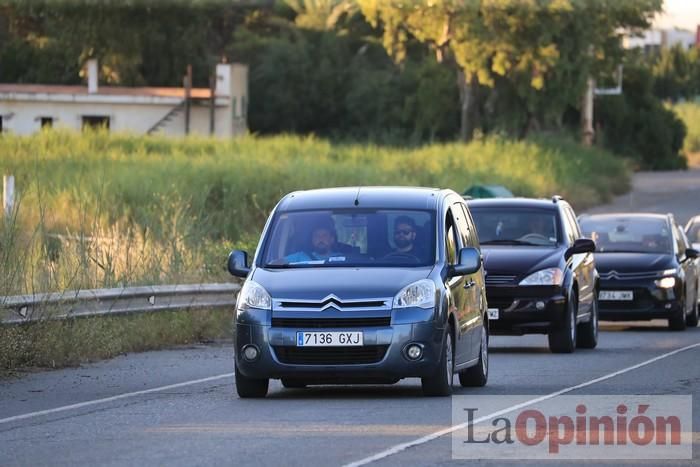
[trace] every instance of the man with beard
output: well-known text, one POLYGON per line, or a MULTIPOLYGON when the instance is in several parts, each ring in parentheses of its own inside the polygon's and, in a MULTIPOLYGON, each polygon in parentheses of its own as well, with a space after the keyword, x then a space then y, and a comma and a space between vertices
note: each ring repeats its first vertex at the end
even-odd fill
POLYGON ((311 234, 311 252, 303 251, 296 252, 285 257, 286 262, 290 263, 294 263, 325 260, 334 256, 342 256, 342 253, 336 252, 336 233, 332 221, 327 221, 315 226, 311 234))
POLYGON ((414 219, 408 216, 398 216, 394 223, 394 243, 397 247, 389 254, 393 256, 405 255, 420 258, 420 255, 415 246, 414 242, 416 238, 416 225, 414 219))

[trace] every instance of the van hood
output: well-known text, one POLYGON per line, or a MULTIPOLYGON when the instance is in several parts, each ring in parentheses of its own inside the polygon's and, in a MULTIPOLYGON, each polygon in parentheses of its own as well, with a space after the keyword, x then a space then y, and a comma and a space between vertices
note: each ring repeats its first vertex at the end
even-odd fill
POLYGON ((271 269, 256 268, 251 278, 266 289, 273 299, 322 300, 332 293, 341 300, 394 297, 402 288, 411 283, 429 277, 434 266, 416 268, 337 268, 333 267, 319 268, 271 269))

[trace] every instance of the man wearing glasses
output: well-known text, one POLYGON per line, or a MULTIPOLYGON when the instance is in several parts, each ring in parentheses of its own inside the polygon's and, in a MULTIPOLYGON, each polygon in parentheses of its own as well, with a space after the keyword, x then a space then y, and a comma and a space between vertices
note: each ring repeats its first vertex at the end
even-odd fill
POLYGON ((397 256, 414 257, 417 261, 421 256, 415 245, 416 233, 416 225, 414 219, 408 216, 398 216, 394 223, 394 243, 396 247, 390 254, 392 256, 397 256))

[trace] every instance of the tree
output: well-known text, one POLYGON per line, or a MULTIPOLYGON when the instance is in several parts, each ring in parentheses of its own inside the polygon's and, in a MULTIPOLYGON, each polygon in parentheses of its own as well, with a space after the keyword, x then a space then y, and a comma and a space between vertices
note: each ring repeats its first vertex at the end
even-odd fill
POLYGON ((453 67, 458 77, 461 105, 461 136, 464 141, 470 139, 475 125, 474 118, 479 85, 494 88, 499 80, 519 100, 526 112, 526 121, 523 133, 534 124, 536 115, 546 110, 556 114, 559 121, 567 105, 581 96, 585 78, 599 66, 604 66, 621 54, 620 34, 621 28, 636 28, 648 26, 650 18, 661 8, 661 0, 621 0, 613 2, 598 0, 482 0, 476 3, 453 0, 425 0, 417 2, 403 2, 399 0, 359 0, 361 10, 369 22, 376 27, 382 26, 382 44, 398 63, 405 59, 408 41, 415 40, 435 50, 438 61, 453 67))

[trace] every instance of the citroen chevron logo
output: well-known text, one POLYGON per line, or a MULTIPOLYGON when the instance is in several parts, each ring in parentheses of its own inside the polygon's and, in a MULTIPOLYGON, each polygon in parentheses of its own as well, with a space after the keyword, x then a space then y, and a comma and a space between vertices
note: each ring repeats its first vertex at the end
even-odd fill
POLYGON ((334 294, 330 294, 323 299, 321 301, 322 305, 321 310, 324 310, 330 307, 333 307, 339 310, 340 310, 342 304, 341 300, 336 296, 334 294))

